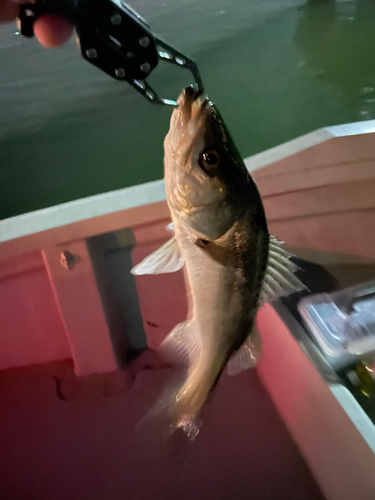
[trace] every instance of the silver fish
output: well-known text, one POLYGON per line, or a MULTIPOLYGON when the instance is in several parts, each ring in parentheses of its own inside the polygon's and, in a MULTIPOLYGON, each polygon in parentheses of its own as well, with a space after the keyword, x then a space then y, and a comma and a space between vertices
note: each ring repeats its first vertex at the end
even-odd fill
POLYGON ((289 253, 281 248, 281 243, 269 235, 262 201, 255 183, 250 176, 218 110, 208 99, 201 99, 190 86, 182 92, 171 118, 170 128, 164 142, 165 155, 164 159, 166 194, 176 236, 132 269, 132 274, 147 274, 176 271, 183 268, 189 297, 189 313, 187 321, 176 326, 160 346, 160 353, 167 359, 187 360, 188 366, 186 378, 180 386, 174 388, 166 399, 173 429, 182 427, 193 439, 199 431, 199 416, 208 396, 226 366, 230 375, 234 375, 246 369, 255 367, 262 354, 262 342, 256 327, 256 314, 261 305, 279 296, 303 289, 304 285, 293 274, 296 269, 289 253))

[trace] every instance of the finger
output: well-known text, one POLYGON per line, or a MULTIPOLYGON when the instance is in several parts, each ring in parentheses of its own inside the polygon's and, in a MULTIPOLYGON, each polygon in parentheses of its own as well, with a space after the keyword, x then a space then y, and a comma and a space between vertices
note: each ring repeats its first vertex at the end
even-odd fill
POLYGON ((14 21, 17 17, 19 10, 19 5, 11 1, 5 0, 0 0, 0 21, 1 23, 14 21))
POLYGON ((57 47, 65 43, 71 36, 73 32, 73 26, 65 19, 59 16, 51 14, 45 14, 35 21, 34 26, 34 33, 37 39, 44 47, 49 48, 57 47))

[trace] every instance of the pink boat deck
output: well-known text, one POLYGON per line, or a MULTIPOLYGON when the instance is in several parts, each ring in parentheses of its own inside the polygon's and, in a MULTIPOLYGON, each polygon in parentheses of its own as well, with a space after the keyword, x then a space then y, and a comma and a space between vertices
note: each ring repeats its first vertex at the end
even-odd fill
POLYGON ((150 368, 153 359, 147 351, 138 359, 130 370, 121 374, 84 379, 78 379, 73 375, 71 362, 3 372, 0 378, 1 423, 0 428, 0 496, 2 500, 91 500, 204 499, 319 500, 323 497, 255 372, 247 372, 234 378, 223 375, 204 414, 204 424, 196 441, 188 441, 182 433, 168 437, 156 421, 139 424, 171 371, 167 368, 150 368), (56 377, 61 383, 58 393, 65 401, 56 396, 56 377), (129 390, 129 375, 133 378, 129 390))

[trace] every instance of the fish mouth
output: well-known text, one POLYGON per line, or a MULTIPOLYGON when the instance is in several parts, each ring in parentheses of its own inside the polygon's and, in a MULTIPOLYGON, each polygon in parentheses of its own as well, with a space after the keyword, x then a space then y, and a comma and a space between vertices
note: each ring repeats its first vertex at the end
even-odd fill
POLYGON ((199 126, 201 119, 204 119, 206 115, 206 109, 210 104, 212 105, 207 97, 202 98, 202 91, 196 91, 191 85, 183 90, 179 97, 177 101, 179 111, 182 115, 183 120, 184 124, 190 125, 190 128, 199 126))
POLYGON ((203 137, 205 135, 206 123, 212 104, 207 97, 202 98, 202 91, 195 91, 193 87, 187 87, 181 93, 177 101, 178 106, 174 111, 174 115, 171 121, 171 127, 173 142, 179 144, 179 148, 182 153, 183 161, 186 164, 191 156, 195 143, 199 136, 203 137))

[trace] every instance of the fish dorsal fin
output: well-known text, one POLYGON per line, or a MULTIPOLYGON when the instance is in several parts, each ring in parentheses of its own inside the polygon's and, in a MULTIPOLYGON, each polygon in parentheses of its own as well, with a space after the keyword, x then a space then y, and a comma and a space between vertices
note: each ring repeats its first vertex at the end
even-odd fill
POLYGON ((307 288, 294 274, 298 267, 290 259, 293 255, 281 247, 282 243, 272 236, 270 236, 268 262, 265 276, 263 280, 260 298, 260 306, 268 302, 272 301, 278 297, 285 296, 290 294, 307 288))
POLYGON ((131 270, 132 275, 158 274, 165 273, 171 273, 180 270, 184 264, 184 259, 182 255, 177 241, 175 236, 157 250, 148 256, 131 270))
MULTIPOLYGON (((278 297, 287 295, 307 288, 294 274, 298 267, 290 260, 293 255, 280 246, 283 244, 270 235, 268 260, 266 273, 264 278, 260 295, 259 307, 273 300, 278 297)), ((229 375, 234 376, 247 369, 255 367, 259 361, 262 355, 262 343, 260 335, 255 324, 250 333, 240 348, 231 357, 227 366, 227 371, 229 375)))

